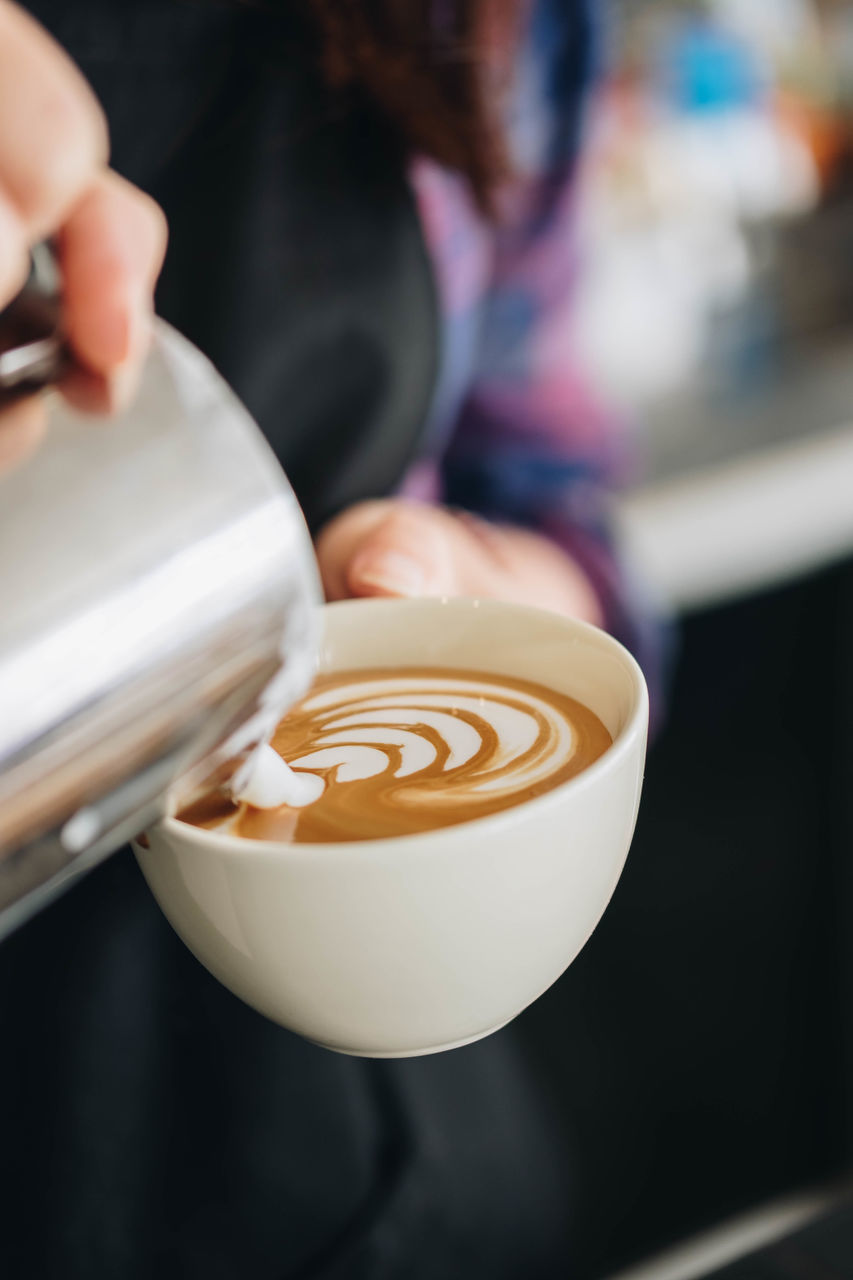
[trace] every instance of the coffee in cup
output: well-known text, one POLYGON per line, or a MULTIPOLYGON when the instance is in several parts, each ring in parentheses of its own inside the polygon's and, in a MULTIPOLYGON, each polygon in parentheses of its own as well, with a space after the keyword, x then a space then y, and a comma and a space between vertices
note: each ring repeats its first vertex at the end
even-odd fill
POLYGON ((528 680, 472 671, 424 667, 344 671, 322 676, 280 724, 271 744, 292 769, 313 773, 324 785, 320 798, 303 808, 262 809, 235 803, 222 792, 213 792, 179 815, 185 822, 251 839, 305 843, 363 840, 412 834, 482 817, 538 796, 577 775, 604 753, 613 740, 599 718, 578 700, 528 680))

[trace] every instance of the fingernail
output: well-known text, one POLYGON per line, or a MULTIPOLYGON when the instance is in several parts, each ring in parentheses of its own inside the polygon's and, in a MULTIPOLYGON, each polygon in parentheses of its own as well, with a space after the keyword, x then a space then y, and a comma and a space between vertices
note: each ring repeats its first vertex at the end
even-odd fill
POLYGON ((131 292, 129 296, 124 297, 103 308, 98 329, 98 340, 101 357, 105 369, 116 370, 128 362, 139 359, 144 353, 147 344, 151 321, 151 301, 144 293, 131 292))
POLYGON ((366 585, 391 594, 407 596, 416 596, 422 592, 426 581, 426 577, 423 566, 413 558, 400 552, 387 552, 380 555, 372 554, 361 560, 357 559, 352 566, 350 577, 360 585, 366 585))

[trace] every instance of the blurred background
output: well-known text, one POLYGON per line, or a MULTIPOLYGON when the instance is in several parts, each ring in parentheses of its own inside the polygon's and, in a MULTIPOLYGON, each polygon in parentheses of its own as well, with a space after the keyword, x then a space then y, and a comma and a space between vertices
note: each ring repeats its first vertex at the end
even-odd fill
POLYGON ((577 343, 599 381, 639 423, 645 474, 644 493, 626 507, 626 522, 649 575, 675 603, 691 605, 842 554, 853 541, 849 493, 832 486, 843 466, 845 482, 853 464, 848 425, 853 384, 853 275, 850 270, 853 241, 853 6, 836 0, 716 0, 712 3, 657 3, 615 4, 607 10, 611 70, 595 110, 581 216, 585 267, 577 315, 577 343), (690 522, 684 565, 677 562, 666 517, 690 522), (725 528, 716 527, 713 499, 727 498, 725 528), (743 509, 737 477, 748 476, 750 517, 743 509), (702 477, 702 485, 673 484, 702 477))
MULTIPOLYGON (((575 1280, 606 1276, 746 1213, 746 1230, 721 1232, 740 1247, 808 1219, 845 1196, 853 1162, 853 255, 853 5, 839 0, 621 0, 606 7, 607 70, 593 113, 580 214, 583 250, 575 337, 588 365, 633 426, 639 467, 618 511, 627 551, 676 624, 666 723, 651 750, 640 823, 625 875, 601 927, 562 981, 521 1018, 516 1033, 558 1104, 578 1161, 575 1280)), ((659 1261, 634 1274, 657 1280, 712 1271, 713 1248, 680 1265, 659 1261)), ((847 1269, 819 1273, 853 1275, 853 1233, 847 1269)))

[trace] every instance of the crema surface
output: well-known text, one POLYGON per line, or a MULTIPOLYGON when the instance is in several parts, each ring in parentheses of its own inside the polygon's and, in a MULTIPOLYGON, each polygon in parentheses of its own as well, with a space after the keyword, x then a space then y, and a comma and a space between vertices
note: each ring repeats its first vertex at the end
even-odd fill
POLYGON ((580 772, 601 756, 613 740, 599 719, 580 702, 531 682, 469 671, 431 668, 399 668, 353 671, 320 677, 308 695, 282 721, 271 744, 294 770, 313 774, 325 784, 318 800, 302 809, 259 810, 213 794, 182 814, 183 820, 250 838, 301 842, 350 841, 415 833, 484 816, 539 795, 580 772))

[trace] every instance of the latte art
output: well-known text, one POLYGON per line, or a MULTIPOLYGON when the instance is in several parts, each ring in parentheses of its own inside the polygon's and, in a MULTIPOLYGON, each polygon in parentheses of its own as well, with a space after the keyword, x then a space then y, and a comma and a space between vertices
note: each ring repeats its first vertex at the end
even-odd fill
POLYGON ((349 840, 403 834, 455 823, 496 811, 546 791, 589 766, 611 744, 610 736, 592 712, 572 699, 529 682, 471 672, 434 669, 396 669, 392 672, 361 670, 322 678, 280 725, 271 744, 295 772, 323 780, 321 798, 303 809, 259 810, 222 801, 182 815, 187 820, 254 838, 304 841, 349 840))
POLYGON ((337 783, 377 776, 413 780, 399 791, 401 801, 418 795, 418 779, 434 780, 436 772, 453 775, 442 790, 431 787, 431 798, 441 803, 455 803, 461 793, 504 792, 540 781, 569 761, 578 741, 570 725, 538 697, 520 695, 509 701, 506 688, 484 680, 422 677, 414 687, 411 679, 386 676, 370 681, 356 680, 305 700, 301 709, 315 717, 317 749, 290 760, 292 769, 328 769, 337 783))

